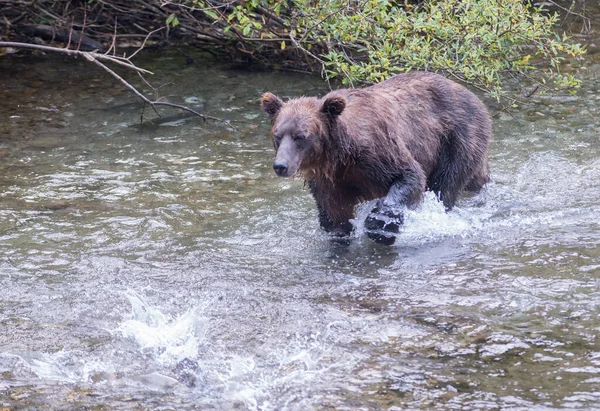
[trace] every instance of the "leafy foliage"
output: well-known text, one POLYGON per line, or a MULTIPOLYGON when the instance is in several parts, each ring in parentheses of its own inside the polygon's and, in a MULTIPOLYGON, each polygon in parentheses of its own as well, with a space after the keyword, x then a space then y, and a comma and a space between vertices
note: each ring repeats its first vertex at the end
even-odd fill
POLYGON ((505 74, 524 76, 535 70, 536 80, 542 83, 552 82, 556 88, 579 88, 579 81, 569 74, 560 74, 560 63, 567 56, 579 56, 586 51, 578 44, 572 44, 567 36, 556 35, 555 28, 558 17, 533 6, 529 2, 521 0, 429 0, 420 5, 407 1, 367 0, 327 0, 313 1, 253 0, 222 5, 210 0, 196 0, 192 3, 217 25, 225 21, 224 30, 234 37, 251 45, 256 53, 268 51, 281 58, 290 47, 303 51, 307 59, 318 62, 326 77, 337 78, 348 85, 364 82, 378 82, 397 73, 418 69, 443 72, 487 90, 497 97, 502 95, 502 81, 505 74))
MULTIPOLYGON (((348 85, 377 82, 394 74, 416 69, 438 71, 488 91, 498 98, 504 94, 502 86, 507 77, 532 79, 547 88, 577 88, 580 82, 569 74, 561 74, 561 64, 565 58, 582 55, 584 49, 564 35, 558 35, 557 15, 533 6, 533 0, 170 0, 88 0, 81 2, 62 2, 54 0, 36 0, 37 7, 27 6, 30 2, 7 0, 0 13, 8 23, 0 27, 0 37, 21 39, 41 24, 52 26, 55 33, 80 31, 92 40, 110 47, 116 37, 127 43, 151 33, 152 41, 160 37, 166 40, 182 38, 215 54, 232 58, 250 59, 271 66, 320 72, 328 79, 335 78, 348 85), (166 25, 168 30, 156 30, 166 25)), ((51 42, 61 36, 51 35, 51 42)))

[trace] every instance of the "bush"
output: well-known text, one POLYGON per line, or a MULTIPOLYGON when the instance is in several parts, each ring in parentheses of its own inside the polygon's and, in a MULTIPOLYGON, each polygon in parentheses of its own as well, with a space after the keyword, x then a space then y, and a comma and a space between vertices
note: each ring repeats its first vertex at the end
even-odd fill
POLYGON ((270 58, 284 59, 290 47, 302 50, 309 63, 316 63, 327 78, 337 78, 347 85, 377 82, 397 73, 418 69, 444 72, 448 75, 487 90, 498 98, 503 94, 502 79, 506 73, 526 78, 533 71, 538 82, 547 84, 550 80, 555 88, 579 88, 579 81, 569 74, 560 74, 560 64, 565 56, 580 56, 585 50, 578 44, 572 44, 566 35, 560 36, 554 32, 558 16, 543 11, 522 0, 427 0, 420 6, 408 1, 364 0, 332 0, 310 1, 254 0, 238 3, 234 6, 221 6, 211 0, 194 0, 193 5, 204 12, 217 28, 221 23, 223 32, 244 43, 256 54, 270 54, 270 58))
MULTIPOLYGON (((217 54, 259 61, 270 66, 321 72, 328 79, 335 78, 347 85, 377 82, 398 73, 416 69, 438 71, 488 91, 498 98, 504 94, 502 84, 508 74, 519 79, 530 78, 549 87, 574 89, 579 86, 578 80, 560 72, 561 61, 568 56, 580 56, 584 51, 580 45, 571 43, 569 38, 556 32, 558 16, 535 7, 527 0, 270 0, 185 0, 173 1, 151 0, 90 0, 83 2, 64 2, 53 0, 36 0, 36 7, 29 7, 27 1, 7 0, 0 10, 0 17, 8 22, 0 28, 0 37, 19 38, 33 28, 40 31, 40 24, 53 26, 50 40, 60 39, 61 31, 68 34, 74 29, 108 46, 113 42, 115 33, 119 39, 143 39, 146 33, 153 32, 153 41, 160 35, 166 41, 178 36, 217 54), (166 24, 169 30, 155 31, 166 24)), ((62 35, 63 41, 72 37, 62 35)))

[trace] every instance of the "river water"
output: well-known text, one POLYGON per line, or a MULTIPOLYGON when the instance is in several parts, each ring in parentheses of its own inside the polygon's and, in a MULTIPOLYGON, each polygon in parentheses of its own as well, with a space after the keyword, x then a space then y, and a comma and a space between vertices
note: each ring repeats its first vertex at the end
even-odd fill
MULTIPOLYGON (((541 96, 513 110, 516 119, 502 112, 494 117, 495 139, 491 153, 492 181, 480 194, 462 199, 450 214, 429 194, 420 209, 408 214, 404 230, 392 248, 372 243, 359 228, 349 246, 331 243, 318 227, 315 205, 301 182, 277 178, 273 172, 269 127, 259 108, 259 97, 266 89, 284 96, 320 94, 326 91, 320 78, 288 73, 249 73, 201 61, 189 66, 179 54, 154 55, 140 64, 157 72, 151 79, 168 101, 189 105, 211 115, 233 120, 232 126, 165 111, 162 119, 146 108, 144 116, 155 119, 140 125, 141 107, 133 96, 86 62, 52 57, 0 57, 0 275, 0 409, 227 409, 292 410, 329 409, 506 409, 517 410, 600 409, 600 53, 591 52, 585 64, 574 65, 585 85, 574 97, 541 96)), ((366 216, 367 206, 359 209, 358 226, 366 216)))

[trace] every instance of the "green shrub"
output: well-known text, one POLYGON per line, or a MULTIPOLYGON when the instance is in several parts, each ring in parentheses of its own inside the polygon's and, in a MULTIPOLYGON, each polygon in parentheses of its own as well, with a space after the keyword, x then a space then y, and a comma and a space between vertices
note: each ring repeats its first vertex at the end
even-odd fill
POLYGON ((232 3, 226 8, 208 0, 196 0, 194 4, 216 28, 220 28, 233 40, 242 42, 254 53, 268 55, 271 60, 290 58, 290 50, 301 50, 304 55, 297 63, 317 64, 327 78, 339 78, 346 86, 380 81, 397 73, 418 69, 442 72, 486 90, 498 98, 503 94, 502 85, 503 76, 509 74, 522 77, 531 75, 538 82, 551 84, 557 88, 579 88, 579 81, 572 76, 560 74, 560 64, 565 56, 580 56, 585 50, 578 44, 571 43, 569 38, 556 33, 557 15, 545 12, 522 0, 429 0, 418 6, 408 1, 364 0, 332 0, 310 1, 255 0, 232 3))

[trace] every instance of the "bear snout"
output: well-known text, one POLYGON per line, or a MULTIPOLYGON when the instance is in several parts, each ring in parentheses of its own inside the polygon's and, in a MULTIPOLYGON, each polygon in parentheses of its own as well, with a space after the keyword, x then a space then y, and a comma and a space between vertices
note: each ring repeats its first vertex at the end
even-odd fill
POLYGON ((273 165, 273 168, 276 174, 281 177, 287 177, 288 175, 288 163, 284 161, 278 161, 276 160, 273 165))

